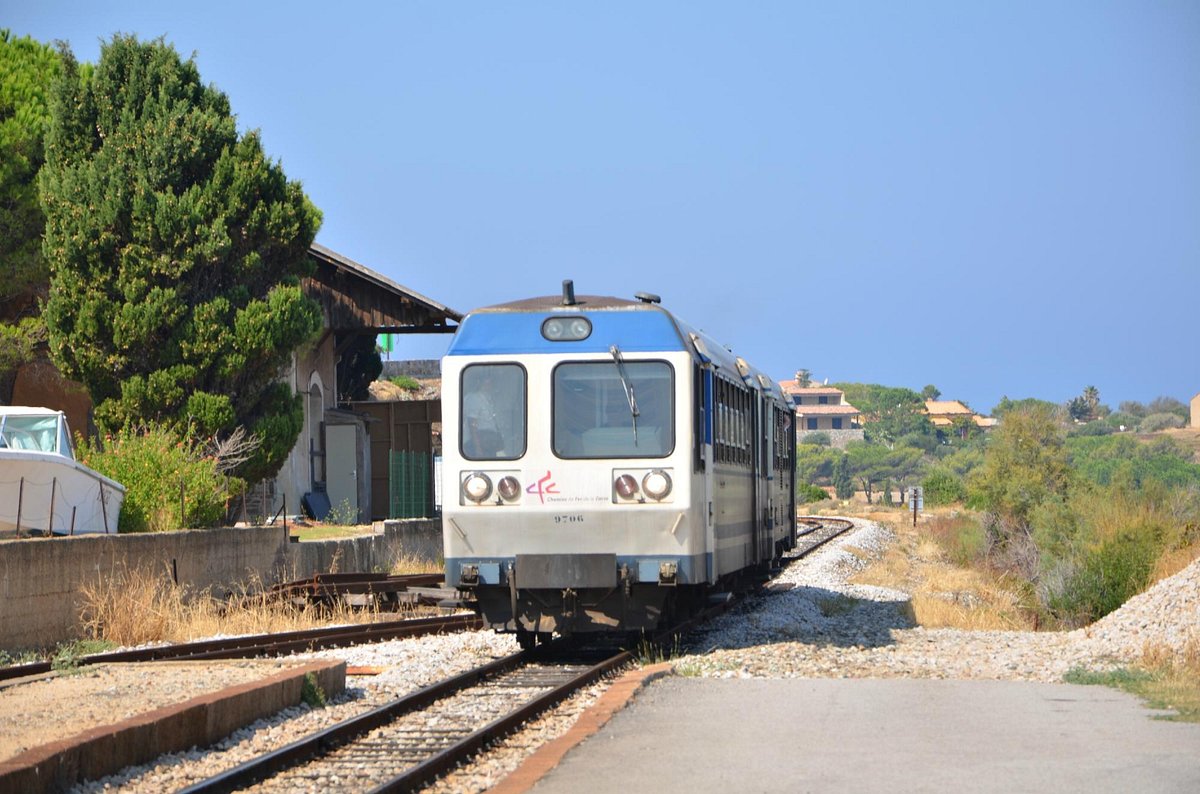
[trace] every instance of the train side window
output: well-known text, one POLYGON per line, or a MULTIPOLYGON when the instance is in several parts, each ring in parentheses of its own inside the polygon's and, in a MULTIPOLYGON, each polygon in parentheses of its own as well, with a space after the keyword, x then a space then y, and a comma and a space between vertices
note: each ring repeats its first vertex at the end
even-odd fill
POLYGON ((471 460, 514 460, 523 456, 526 450, 526 371, 519 364, 473 364, 464 368, 461 377, 460 430, 460 450, 464 458, 471 460))

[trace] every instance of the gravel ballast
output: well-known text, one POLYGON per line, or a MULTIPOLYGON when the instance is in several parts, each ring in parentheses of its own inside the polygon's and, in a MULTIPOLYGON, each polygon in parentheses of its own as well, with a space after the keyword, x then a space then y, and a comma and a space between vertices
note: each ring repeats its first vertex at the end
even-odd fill
MULTIPOLYGON (((704 677, 958 678, 1057 682, 1073 667, 1104 668, 1137 660, 1147 642, 1180 648, 1200 624, 1200 562, 1165 580, 1089 628, 1068 632, 966 631, 913 627, 904 591, 848 583, 847 579, 890 548, 895 539, 888 529, 868 521, 854 520, 854 529, 784 571, 770 586, 770 590, 686 639, 674 661, 679 673, 704 677)), ((310 656, 344 659, 351 667, 382 668, 380 675, 349 678, 346 693, 325 709, 293 708, 239 730, 213 748, 163 756, 156 763, 76 787, 77 792, 175 790, 444 677, 518 650, 512 638, 483 631, 409 639, 317 653, 310 656)), ((438 792, 484 791, 502 779, 543 743, 564 733, 604 688, 596 685, 491 750, 480 762, 461 769, 434 786, 438 792)))

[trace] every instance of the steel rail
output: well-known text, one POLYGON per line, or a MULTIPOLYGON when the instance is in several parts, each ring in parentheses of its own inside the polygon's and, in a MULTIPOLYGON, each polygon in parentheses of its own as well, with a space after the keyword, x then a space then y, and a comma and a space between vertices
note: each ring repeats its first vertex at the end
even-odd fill
MULTIPOLYGON (((123 662, 176 661, 247 658, 263 655, 290 653, 437 633, 479 629, 483 623, 476 615, 462 614, 363 624, 209 640, 87 655, 78 660, 81 665, 123 662)), ((0 668, 0 681, 51 672, 52 662, 35 662, 0 668)))

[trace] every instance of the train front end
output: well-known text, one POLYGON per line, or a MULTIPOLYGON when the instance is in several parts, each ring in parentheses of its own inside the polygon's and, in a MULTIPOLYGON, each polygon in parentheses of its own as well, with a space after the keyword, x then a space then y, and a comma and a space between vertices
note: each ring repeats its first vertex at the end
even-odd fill
POLYGON ((710 580, 709 525, 694 439, 697 371, 694 357, 672 316, 649 301, 567 297, 520 302, 473 312, 464 320, 443 362, 443 523, 447 584, 461 589, 491 628, 517 633, 524 644, 554 633, 645 630, 656 626, 673 605, 710 580))

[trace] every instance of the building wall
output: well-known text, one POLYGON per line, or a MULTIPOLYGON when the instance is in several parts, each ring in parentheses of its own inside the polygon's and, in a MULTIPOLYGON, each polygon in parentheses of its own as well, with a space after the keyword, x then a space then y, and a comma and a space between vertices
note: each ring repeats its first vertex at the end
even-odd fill
POLYGON ((336 406, 336 381, 333 334, 327 334, 314 346, 297 351, 293 357, 293 364, 286 376, 294 392, 304 396, 304 425, 295 445, 274 480, 274 493, 265 512, 272 515, 286 503, 288 515, 300 514, 300 497, 312 490, 312 466, 309 451, 313 439, 320 441, 320 424, 325 410, 336 406), (320 414, 313 411, 320 404, 320 414))
POLYGON ((1190 424, 1192 428, 1200 429, 1200 393, 1196 394, 1190 402, 1190 424))
POLYGON ((196 594, 211 589, 221 596, 309 576, 318 572, 387 571, 400 553, 432 561, 442 557, 440 520, 383 521, 375 534, 349 539, 291 544, 283 526, 194 530, 160 533, 0 541, 0 650, 12 651, 46 647, 81 636, 80 611, 84 604, 82 588, 101 580, 118 583, 126 572, 137 571, 166 576, 196 594))
POLYGON ((824 416, 810 417, 798 416, 798 423, 797 432, 801 433, 805 432, 828 431, 835 430, 834 423, 834 418, 840 418, 842 421, 842 427, 837 429, 847 430, 852 428, 853 422, 851 417, 835 417, 822 415, 824 416), (815 420, 815 427, 809 427, 810 418, 815 420))

